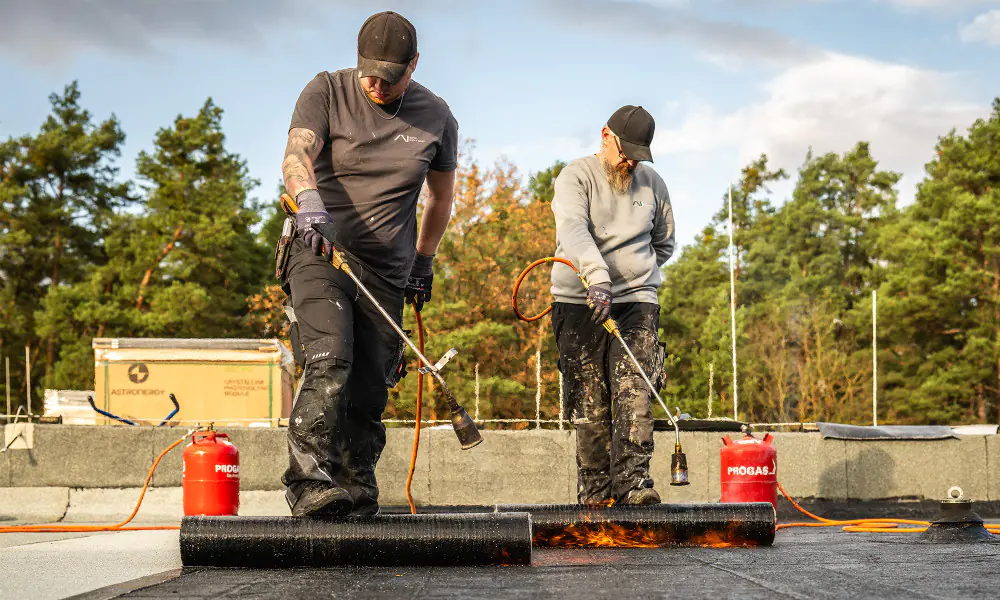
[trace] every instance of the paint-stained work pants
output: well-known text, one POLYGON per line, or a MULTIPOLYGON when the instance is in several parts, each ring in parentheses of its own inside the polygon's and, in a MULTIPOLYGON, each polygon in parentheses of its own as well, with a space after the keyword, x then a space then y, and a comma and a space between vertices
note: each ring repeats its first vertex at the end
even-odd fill
MULTIPOLYGON (((577 440, 578 502, 582 504, 599 504, 611 501, 622 502, 630 490, 654 487, 649 467, 653 451, 653 421, 650 404, 651 394, 618 341, 602 327, 591 322, 592 311, 584 305, 555 302, 553 306, 552 324, 560 356, 559 363, 564 379, 564 410, 575 426, 577 440)), ((612 305, 612 317, 618 324, 624 338, 648 376, 655 381, 663 370, 658 333, 659 306, 651 303, 617 303, 612 305)))
MULTIPOLYGON (((404 343, 352 280, 322 257, 317 256, 296 237, 292 244, 284 286, 288 289, 305 365, 290 415, 288 434, 289 465, 282 477, 289 506, 293 506, 305 484, 314 481, 346 489, 354 501, 354 514, 374 513, 379 495, 374 469, 385 445, 385 425, 380 421, 388 399, 388 389, 396 384, 403 355, 404 343)), ((393 286, 347 256, 353 271, 399 325, 402 321, 403 289, 393 286)))

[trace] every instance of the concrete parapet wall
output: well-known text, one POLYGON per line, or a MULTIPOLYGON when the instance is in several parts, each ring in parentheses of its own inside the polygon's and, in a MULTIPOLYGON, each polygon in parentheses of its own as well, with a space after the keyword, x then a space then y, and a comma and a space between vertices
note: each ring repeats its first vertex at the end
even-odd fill
MULTIPOLYGON (((990 473, 1000 462, 1000 442, 996 436, 963 436, 957 440, 929 441, 859 441, 825 440, 817 433, 776 433, 774 443, 778 451, 778 477, 788 492, 796 497, 847 500, 942 498, 949 487, 958 484, 973 499, 1000 501, 1000 478, 990 473)), ((483 431, 484 444, 463 452, 450 429, 424 429, 412 488, 417 504, 560 503, 576 501, 575 435, 571 430, 483 431)), ((141 486, 156 455, 184 434, 184 429, 94 426, 20 425, 30 443, 20 444, 0 455, 0 508, 5 504, 2 488, 31 489, 41 513, 58 512, 60 501, 68 518, 74 515, 73 497, 92 489, 94 494, 113 494, 115 488, 131 493, 141 486)), ((677 488, 668 486, 672 433, 656 432, 652 474, 665 502, 710 502, 719 500, 719 455, 722 433, 688 432, 682 435, 689 466, 691 485, 677 488)), ((280 498, 280 477, 286 465, 286 429, 225 429, 241 452, 241 491, 276 492, 262 497, 280 498)), ((390 428, 386 447, 377 470, 383 505, 406 504, 404 489, 413 442, 412 429, 390 428)), ((166 506, 180 501, 166 496, 180 492, 182 444, 163 459, 153 479, 153 488, 163 488, 166 506)))

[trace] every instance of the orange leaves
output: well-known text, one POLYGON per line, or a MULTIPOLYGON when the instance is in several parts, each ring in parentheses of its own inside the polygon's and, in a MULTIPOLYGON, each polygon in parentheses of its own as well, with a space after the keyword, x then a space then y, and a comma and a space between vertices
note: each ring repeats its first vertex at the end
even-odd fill
POLYGON ((248 298, 249 310, 245 320, 254 332, 263 337, 278 337, 284 339, 289 336, 289 325, 281 304, 286 296, 284 292, 279 285, 267 285, 261 293, 248 298))

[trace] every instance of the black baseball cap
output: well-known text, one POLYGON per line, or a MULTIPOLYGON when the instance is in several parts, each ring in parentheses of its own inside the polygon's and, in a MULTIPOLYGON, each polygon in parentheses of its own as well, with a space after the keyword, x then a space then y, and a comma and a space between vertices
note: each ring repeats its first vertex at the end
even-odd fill
POLYGON ((653 162, 650 147, 654 133, 655 124, 651 115, 642 106, 625 105, 616 111, 608 121, 607 125, 612 132, 619 137, 622 151, 629 160, 653 162))
POLYGON ((358 38, 358 70, 361 76, 366 77, 372 76, 380 78, 392 84, 398 83, 403 76, 409 63, 417 55, 417 40, 415 28, 407 19, 392 11, 386 11, 370 16, 361 27, 358 38))

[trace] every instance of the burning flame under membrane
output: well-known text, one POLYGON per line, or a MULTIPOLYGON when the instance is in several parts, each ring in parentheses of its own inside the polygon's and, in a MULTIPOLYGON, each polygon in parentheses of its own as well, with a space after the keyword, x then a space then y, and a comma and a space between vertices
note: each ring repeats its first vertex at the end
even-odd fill
POLYGON ((758 546, 762 541, 740 521, 731 521, 724 523, 625 523, 607 520, 603 521, 584 520, 578 523, 543 525, 534 527, 533 544, 538 547, 563 548, 654 548, 676 546, 721 548, 758 546))

